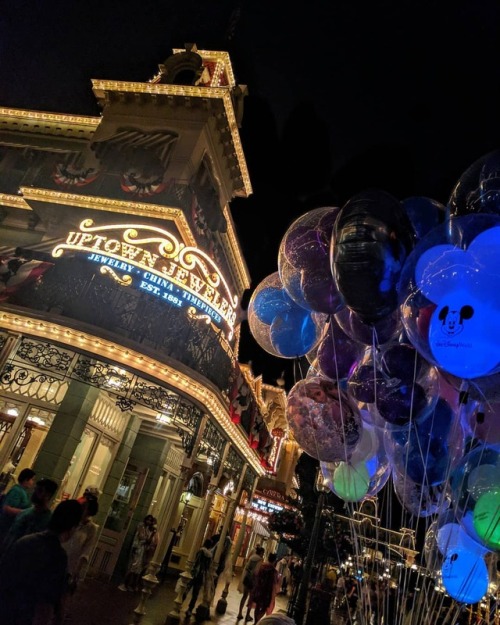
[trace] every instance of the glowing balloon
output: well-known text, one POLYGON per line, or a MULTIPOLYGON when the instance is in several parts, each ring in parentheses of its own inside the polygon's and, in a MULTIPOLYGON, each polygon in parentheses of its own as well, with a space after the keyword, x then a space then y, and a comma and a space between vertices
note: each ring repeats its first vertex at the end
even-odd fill
POLYGON ((497 498, 500 491, 500 455, 498 447, 482 444, 467 452, 451 473, 449 481, 452 499, 456 516, 459 521, 470 536, 485 547, 493 548, 494 537, 489 544, 490 537, 488 532, 493 530, 492 525, 488 531, 488 523, 496 518, 496 507, 486 510, 487 505, 500 504, 497 498))
POLYGON ((457 601, 461 603, 473 604, 481 600, 488 590, 489 579, 486 564, 483 558, 476 553, 458 548, 447 555, 443 563, 441 571, 443 585, 450 596, 457 601))
POLYGON ((452 515, 448 512, 445 516, 444 523, 440 524, 440 519, 437 520, 436 544, 441 554, 445 556, 453 552, 458 549, 463 549, 477 554, 482 557, 489 551, 479 543, 473 540, 462 526, 458 522, 449 520, 452 515))
POLYGON ((493 286, 499 284, 497 268, 500 260, 500 217, 495 215, 471 215, 450 220, 432 231, 418 243, 405 264, 399 285, 402 318, 408 339, 425 359, 451 375, 470 380, 494 374, 500 367, 500 289, 493 286))
POLYGON ((359 501, 365 497, 368 492, 370 481, 369 475, 366 466, 363 462, 355 465, 348 463, 340 462, 334 471, 332 483, 333 483, 333 492, 339 497, 345 501, 354 502, 359 501))
POLYGON ((322 461, 328 461, 347 460, 354 450, 360 438, 362 429, 362 421, 358 410, 349 397, 330 380, 320 376, 307 378, 296 383, 288 395, 286 416, 295 438, 301 447, 312 457, 322 461))
POLYGON ((474 507, 473 516, 474 527, 478 535, 490 549, 500 550, 500 488, 486 492, 479 497, 474 507))

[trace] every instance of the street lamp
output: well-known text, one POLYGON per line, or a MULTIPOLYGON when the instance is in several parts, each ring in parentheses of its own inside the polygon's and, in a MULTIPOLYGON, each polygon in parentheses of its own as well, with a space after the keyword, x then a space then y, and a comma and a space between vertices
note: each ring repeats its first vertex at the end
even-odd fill
POLYGON ((304 618, 306 610, 307 598, 312 567, 320 528, 320 524, 325 495, 328 488, 325 483, 323 475, 319 466, 318 468, 315 481, 315 489, 319 494, 317 502, 313 527, 306 557, 305 557, 302 576, 300 580, 295 602, 291 606, 288 616, 291 616, 295 621, 297 625, 303 625, 304 618))

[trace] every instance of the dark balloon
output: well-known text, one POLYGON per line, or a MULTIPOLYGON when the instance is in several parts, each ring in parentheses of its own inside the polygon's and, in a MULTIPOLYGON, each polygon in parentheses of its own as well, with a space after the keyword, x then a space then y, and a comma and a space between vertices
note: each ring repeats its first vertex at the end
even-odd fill
POLYGON ((328 329, 319 345, 317 353, 317 365, 322 374, 334 380, 340 380, 347 377, 352 367, 361 356, 363 348, 359 343, 349 338, 338 326, 332 318, 328 329))
POLYGON ((380 346, 396 338, 401 332, 403 328, 403 323, 399 310, 397 310, 385 317, 373 323, 365 323, 355 312, 345 307, 334 316, 337 322, 347 336, 366 345, 372 346, 374 344, 380 346))
POLYGON ((401 379, 405 383, 411 383, 419 377, 423 363, 423 360, 414 347, 407 344, 392 344, 386 348, 381 357, 381 365, 389 377, 401 379))
POLYGON ((500 214, 500 150, 496 150, 483 156, 476 161, 462 174, 453 190, 448 203, 448 213, 450 217, 462 216, 472 213, 487 213, 500 214))
POLYGON ((406 385, 402 384, 394 387, 390 384, 383 382, 377 387, 376 405, 381 417, 386 421, 394 425, 403 425, 409 422, 411 418, 416 419, 420 414, 428 405, 426 394, 424 389, 420 384, 406 385))
POLYGON ((398 304, 396 287, 404 262, 414 245, 415 234, 409 218, 400 202, 391 195, 381 190, 373 189, 353 196, 341 209, 335 223, 331 241, 330 258, 332 271, 337 287, 347 306, 357 314, 365 322, 372 323, 385 317, 396 310, 398 304))
POLYGON ((437 201, 426 197, 414 196, 403 200, 403 206, 412 224, 415 231, 417 240, 421 239, 434 228, 443 222, 446 218, 446 207, 437 201))
POLYGON ((349 394, 357 400, 357 401, 365 403, 374 403, 376 395, 376 388, 383 380, 383 378, 379 371, 374 370, 373 364, 363 364, 357 366, 350 375, 347 383, 349 394))
POLYGON ((329 268, 324 270, 319 269, 310 272, 302 271, 301 288, 302 294, 308 309, 317 312, 321 312, 327 314, 334 314, 345 306, 335 284, 329 268))

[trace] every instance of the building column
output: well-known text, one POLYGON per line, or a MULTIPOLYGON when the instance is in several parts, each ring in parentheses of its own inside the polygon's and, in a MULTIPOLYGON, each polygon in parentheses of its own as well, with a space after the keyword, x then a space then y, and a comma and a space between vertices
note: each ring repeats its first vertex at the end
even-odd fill
MULTIPOLYGON (((248 469, 248 463, 245 463, 240 478, 239 483, 235 491, 235 495, 228 505, 228 516, 226 517, 227 525, 225 527, 224 540, 230 527, 233 522, 237 504, 241 499, 241 494, 243 487, 245 475, 248 469)), ((216 614, 225 614, 227 607, 227 597, 229 590, 230 581, 226 581, 225 585, 220 598, 216 606, 216 614)), ((216 571, 218 566, 223 547, 221 547, 215 557, 214 570, 216 571)), ((231 573, 233 572, 235 559, 234 548, 232 545, 232 552, 229 556, 231 559, 231 573)), ((238 537, 238 540, 240 538, 241 532, 238 537)), ((240 542, 240 549, 241 547, 241 540, 240 542)), ((214 594, 216 589, 214 588, 214 594)))
MULTIPOLYGON (((158 530, 160 541, 149 564, 145 574, 142 578, 143 583, 141 591, 141 595, 139 604, 134 610, 133 625, 138 625, 146 613, 147 603, 155 587, 160 583, 157 574, 160 569, 168 547, 174 538, 168 530, 172 523, 174 516, 177 512, 177 506, 172 504, 170 514, 162 515, 158 530)), ((180 498, 185 485, 186 480, 190 470, 190 466, 182 466, 180 475, 176 479, 174 484, 172 497, 166 502, 166 506, 172 502, 177 502, 180 498)))
POLYGON ((186 567, 184 572, 180 574, 176 584, 175 590, 177 594, 175 599, 173 608, 166 618, 165 625, 177 625, 180 621, 180 613, 183 602, 183 594, 191 577, 191 572, 197 553, 201 547, 208 520, 214 501, 216 486, 213 482, 209 484, 195 538, 186 563, 186 567))

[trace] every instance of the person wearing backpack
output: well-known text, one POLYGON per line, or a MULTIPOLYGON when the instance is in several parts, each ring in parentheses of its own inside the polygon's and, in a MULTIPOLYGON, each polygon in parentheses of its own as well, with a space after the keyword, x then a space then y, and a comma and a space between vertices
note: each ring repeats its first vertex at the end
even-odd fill
POLYGON ((17 484, 13 485, 5 495, 1 504, 0 521, 0 548, 5 538, 18 514, 31 506, 31 491, 34 485, 35 471, 29 468, 23 468, 19 474, 17 484))

